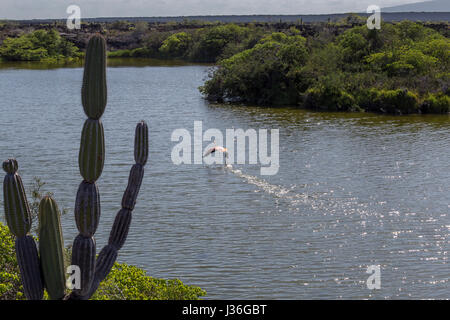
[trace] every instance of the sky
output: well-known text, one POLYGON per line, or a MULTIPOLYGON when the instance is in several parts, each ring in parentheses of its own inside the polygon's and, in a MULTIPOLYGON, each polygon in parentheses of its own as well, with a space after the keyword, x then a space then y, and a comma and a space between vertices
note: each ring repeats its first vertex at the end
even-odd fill
POLYGON ((73 3, 81 8, 81 18, 102 17, 133 17, 209 15, 232 15, 261 14, 307 14, 330 13, 365 12, 368 5, 377 5, 381 7, 387 7, 422 1, 420 0, 0 0, 0 19, 28 19, 65 18, 69 16, 66 12, 66 8, 73 3))

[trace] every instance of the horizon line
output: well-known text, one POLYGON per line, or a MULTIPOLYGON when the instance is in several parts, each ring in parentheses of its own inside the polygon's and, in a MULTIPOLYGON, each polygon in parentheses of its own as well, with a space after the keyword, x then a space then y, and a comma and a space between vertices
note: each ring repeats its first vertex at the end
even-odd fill
MULTIPOLYGON (((183 18, 196 17, 194 18, 203 17, 240 17, 263 16, 326 16, 335 15, 358 14, 362 14, 366 15, 371 13, 363 12, 358 12, 353 12, 326 13, 290 14, 220 14, 198 15, 188 15, 154 16, 109 16, 87 17, 82 19, 125 19, 129 18, 136 19, 143 18, 141 19, 156 18, 183 18)), ((0 18, 0 21, 24 21, 47 20, 67 20, 67 16, 63 18, 32 18, 16 19, 0 18)), ((438 13, 450 13, 450 11, 415 11, 393 12, 383 12, 381 8, 381 13, 396 14, 402 14, 407 13, 411 14, 438 13)))

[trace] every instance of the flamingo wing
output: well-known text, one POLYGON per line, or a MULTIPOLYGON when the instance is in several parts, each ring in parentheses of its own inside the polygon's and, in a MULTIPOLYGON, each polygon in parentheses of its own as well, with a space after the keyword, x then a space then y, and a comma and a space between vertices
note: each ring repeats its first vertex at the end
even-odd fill
POLYGON ((216 151, 216 147, 213 147, 211 148, 207 151, 206 152, 203 156, 204 157, 208 156, 210 154, 216 151))

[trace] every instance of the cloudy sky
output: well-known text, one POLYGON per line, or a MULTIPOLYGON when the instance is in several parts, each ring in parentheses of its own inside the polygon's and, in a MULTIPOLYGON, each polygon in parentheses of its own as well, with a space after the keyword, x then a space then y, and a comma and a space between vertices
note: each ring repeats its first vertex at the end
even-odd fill
POLYGON ((155 16, 174 16, 207 15, 254 14, 301 14, 324 13, 364 12, 368 5, 374 4, 382 7, 386 7, 422 1, 420 0, 0 0, 0 19, 23 19, 46 18, 62 18, 67 17, 66 8, 72 4, 80 5, 82 17, 155 16))

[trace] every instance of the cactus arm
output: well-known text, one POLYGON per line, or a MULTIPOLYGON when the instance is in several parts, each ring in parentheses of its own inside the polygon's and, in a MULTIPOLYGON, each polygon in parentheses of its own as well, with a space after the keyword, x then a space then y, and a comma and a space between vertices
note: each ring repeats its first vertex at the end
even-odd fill
POLYGON ((59 300, 63 298, 65 294, 65 278, 64 255, 64 245, 60 220, 60 213, 56 202, 50 197, 46 196, 41 201, 39 207, 39 249, 42 273, 46 289, 51 299, 55 300, 59 300))
POLYGON ((117 258, 118 252, 125 242, 127 237, 132 218, 132 214, 142 181, 144 173, 144 166, 147 160, 148 152, 148 139, 144 139, 148 136, 148 128, 145 122, 142 121, 137 124, 135 142, 135 154, 145 154, 145 162, 143 157, 134 158, 136 162, 141 158, 143 164, 136 163, 131 169, 127 187, 123 197, 122 208, 117 214, 111 231, 108 243, 101 251, 98 256, 96 263, 96 268, 92 285, 88 295, 84 298, 88 299, 94 294, 100 284, 106 277, 109 273, 117 258))
POLYGON ((15 244, 15 250, 23 287, 26 298, 30 300, 38 300, 42 299, 44 291, 40 268, 40 263, 36 244, 33 238, 28 234, 32 223, 30 210, 20 175, 17 173, 18 165, 16 159, 10 159, 3 162, 3 168, 6 173, 3 184, 4 198, 5 219, 10 230, 16 237, 15 244))
POLYGON ((22 282, 25 296, 29 300, 40 300, 43 298, 44 288, 41 274, 39 257, 35 241, 31 236, 27 235, 22 237, 16 238, 15 247, 17 260, 19 267, 22 282))
POLYGON ((14 159, 4 160, 3 167, 6 173, 3 184, 5 219, 10 230, 16 237, 23 237, 29 232, 32 224, 31 213, 20 175, 17 173, 18 167, 17 161, 14 159))
POLYGON ((141 164, 139 165, 145 166, 146 163, 148 158, 148 127, 145 121, 142 120, 137 124, 136 129, 135 137, 134 156, 136 164, 141 164))

